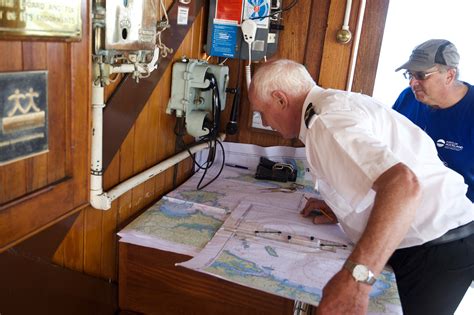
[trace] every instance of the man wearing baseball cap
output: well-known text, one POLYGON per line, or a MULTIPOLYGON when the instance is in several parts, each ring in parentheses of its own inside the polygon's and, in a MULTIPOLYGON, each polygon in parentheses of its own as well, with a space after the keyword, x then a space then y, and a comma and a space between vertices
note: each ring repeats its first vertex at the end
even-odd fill
POLYGON ((404 115, 426 132, 435 141, 440 159, 449 167, 462 175, 468 187, 467 197, 474 202, 474 90, 470 84, 458 80, 459 74, 458 66, 460 57, 455 45, 445 39, 431 39, 419 45, 413 50, 409 60, 395 71, 405 69, 404 75, 409 81, 410 87, 402 91, 392 108, 404 115))
MULTIPOLYGON (((409 81, 409 87, 401 92, 393 107, 397 111, 408 118, 426 132, 435 142, 439 157, 445 165, 461 174, 468 186, 467 197, 474 202, 474 89, 470 84, 458 80, 459 74, 458 68, 460 56, 454 44, 447 40, 441 39, 431 39, 415 47, 408 61, 394 71, 405 69, 404 75, 409 81)), ((466 284, 462 282, 462 265, 456 270, 452 270, 452 274, 459 272, 460 278, 456 279, 440 273, 440 281, 449 281, 449 289, 444 292, 436 291, 440 294, 448 295, 454 304, 459 303, 466 289, 466 284)), ((391 259, 389 263, 409 266, 397 252, 391 259)), ((455 248, 457 243, 447 243, 442 246, 455 248)), ((423 268, 436 270, 437 266, 424 266, 423 268)), ((433 301, 440 300, 433 293, 433 301)), ((407 293, 408 287, 400 290, 407 293)), ((438 264, 442 265, 446 261, 439 261, 438 264)), ((414 269, 412 273, 419 272, 414 269)), ((416 296, 411 298, 416 300, 416 296)))

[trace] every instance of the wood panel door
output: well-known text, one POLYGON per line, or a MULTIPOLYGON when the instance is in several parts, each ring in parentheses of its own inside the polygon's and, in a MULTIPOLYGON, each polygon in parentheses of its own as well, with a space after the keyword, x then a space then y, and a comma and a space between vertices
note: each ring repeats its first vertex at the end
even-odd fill
POLYGON ((38 70, 47 71, 48 117, 48 152, 0 166, 0 252, 12 246, 65 217, 88 202, 89 136, 90 117, 89 113, 90 93, 90 58, 89 1, 82 0, 82 40, 75 42, 67 42, 63 40, 55 40, 43 41, 36 39, 0 41, 0 72, 18 72, 38 70))

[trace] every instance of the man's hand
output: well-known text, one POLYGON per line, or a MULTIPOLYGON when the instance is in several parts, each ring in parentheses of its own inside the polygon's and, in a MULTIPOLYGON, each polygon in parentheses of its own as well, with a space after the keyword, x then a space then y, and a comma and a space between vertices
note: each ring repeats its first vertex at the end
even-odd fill
POLYGON ((369 298, 369 294, 371 290, 371 285, 356 282, 348 270, 342 269, 327 283, 323 290, 323 297, 316 311, 316 315, 323 315, 328 314, 332 315, 343 314, 359 314, 364 315, 367 313, 369 298))
POLYGON ((314 198, 309 198, 304 208, 300 212, 304 217, 313 216, 313 223, 318 224, 334 224, 338 222, 337 218, 333 212, 325 202, 321 200, 314 198))

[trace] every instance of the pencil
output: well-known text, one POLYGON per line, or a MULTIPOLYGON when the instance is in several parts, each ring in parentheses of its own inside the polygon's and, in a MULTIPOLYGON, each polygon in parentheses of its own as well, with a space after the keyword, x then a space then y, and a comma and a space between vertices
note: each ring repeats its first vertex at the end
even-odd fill
MULTIPOLYGON (((322 209, 315 209, 315 211, 319 211, 321 213, 327 218, 332 221, 335 221, 335 218, 324 210, 322 209)), ((303 197, 307 200, 311 199, 307 197, 304 194, 303 197)))

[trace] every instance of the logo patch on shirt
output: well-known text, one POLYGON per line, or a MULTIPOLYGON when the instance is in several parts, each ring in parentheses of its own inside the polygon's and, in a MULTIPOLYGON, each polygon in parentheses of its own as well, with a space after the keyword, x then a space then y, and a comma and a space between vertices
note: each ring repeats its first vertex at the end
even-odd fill
POLYGON ((437 147, 451 150, 455 151, 459 151, 463 150, 463 146, 458 144, 459 143, 447 140, 442 139, 438 139, 436 142, 436 145, 437 147))

